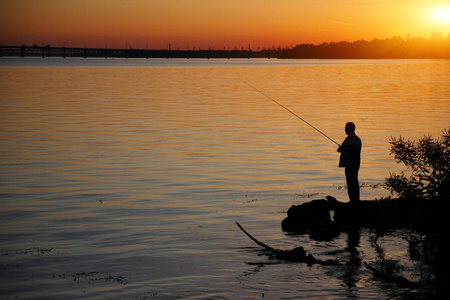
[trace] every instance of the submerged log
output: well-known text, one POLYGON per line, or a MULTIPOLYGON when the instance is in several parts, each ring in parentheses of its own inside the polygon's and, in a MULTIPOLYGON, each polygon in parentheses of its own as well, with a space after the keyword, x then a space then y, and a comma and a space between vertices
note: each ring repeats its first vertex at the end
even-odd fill
POLYGON ((237 226, 252 240, 257 244, 267 250, 274 255, 276 259, 288 261, 293 262, 305 263, 309 264, 332 265, 342 265, 336 261, 330 260, 325 260, 327 261, 317 259, 311 254, 306 255, 306 252, 303 247, 297 247, 291 250, 281 250, 273 248, 264 243, 261 242, 248 233, 238 222, 236 222, 237 226))
POLYGON ((364 263, 367 269, 368 269, 372 272, 373 276, 378 278, 384 281, 394 283, 402 287, 413 288, 418 288, 422 286, 423 286, 423 284, 419 282, 413 282, 409 280, 402 276, 394 275, 392 275, 377 269, 370 265, 366 263, 364 263))

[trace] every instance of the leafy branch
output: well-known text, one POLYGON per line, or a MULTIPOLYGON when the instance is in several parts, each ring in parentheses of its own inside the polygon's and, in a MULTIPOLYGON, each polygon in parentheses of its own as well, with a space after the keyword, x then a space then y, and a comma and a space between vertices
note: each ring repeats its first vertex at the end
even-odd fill
POLYGON ((408 140, 400 136, 399 138, 391 137, 390 142, 391 147, 390 154, 394 154, 396 160, 403 163, 410 171, 411 175, 407 176, 404 171, 399 174, 391 173, 389 178, 386 179, 386 186, 392 193, 396 193, 405 198, 417 198, 419 197, 428 199, 438 197, 443 198, 443 195, 450 184, 450 127, 444 130, 441 138, 433 139, 431 135, 426 135, 418 141, 414 141, 408 140))

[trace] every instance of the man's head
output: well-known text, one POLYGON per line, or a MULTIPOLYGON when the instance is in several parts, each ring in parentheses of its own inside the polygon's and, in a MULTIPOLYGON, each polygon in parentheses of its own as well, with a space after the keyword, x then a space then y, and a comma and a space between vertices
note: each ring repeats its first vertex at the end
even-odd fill
POLYGON ((354 123, 353 122, 350 122, 346 123, 345 127, 345 131, 347 135, 349 135, 354 134, 356 127, 354 123))

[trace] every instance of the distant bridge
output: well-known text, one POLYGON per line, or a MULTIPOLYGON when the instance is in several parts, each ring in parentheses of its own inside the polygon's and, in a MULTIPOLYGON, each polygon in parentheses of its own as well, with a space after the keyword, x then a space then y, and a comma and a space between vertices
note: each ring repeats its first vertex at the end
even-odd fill
POLYGON ((7 56, 34 57, 60 57, 64 58, 69 57, 80 57, 84 58, 93 57, 116 58, 178 58, 223 58, 227 59, 236 58, 277 58, 282 51, 276 50, 264 50, 260 51, 242 50, 160 50, 138 49, 119 49, 97 48, 80 48, 62 47, 40 46, 35 45, 31 46, 21 45, 23 46, 0 46, 0 57, 7 56))

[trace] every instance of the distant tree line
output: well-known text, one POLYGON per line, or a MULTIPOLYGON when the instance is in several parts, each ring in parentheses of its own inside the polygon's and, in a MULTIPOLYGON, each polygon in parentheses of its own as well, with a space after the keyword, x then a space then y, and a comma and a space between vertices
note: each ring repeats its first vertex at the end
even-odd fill
POLYGON ((395 37, 382 40, 377 38, 371 41, 361 40, 353 42, 323 43, 319 45, 307 44, 301 44, 289 49, 283 49, 278 57, 286 59, 290 58, 303 59, 376 59, 389 58, 393 59, 406 58, 450 58, 450 38, 444 39, 433 39, 429 40, 421 38, 415 38, 406 40, 399 37, 395 37))
POLYGON ((38 56, 47 57, 51 56, 60 57, 118 57, 131 58, 135 57, 144 58, 270 58, 293 59, 377 59, 430 58, 441 58, 450 59, 450 39, 436 38, 429 40, 423 38, 403 39, 398 36, 386 39, 375 39, 371 41, 361 40, 353 42, 333 42, 316 45, 312 44, 301 44, 294 47, 281 49, 281 47, 254 51, 250 49, 218 50, 211 49, 205 50, 166 50, 132 49, 94 48, 78 48, 42 46, 10 46, 0 45, 0 56, 38 56))

